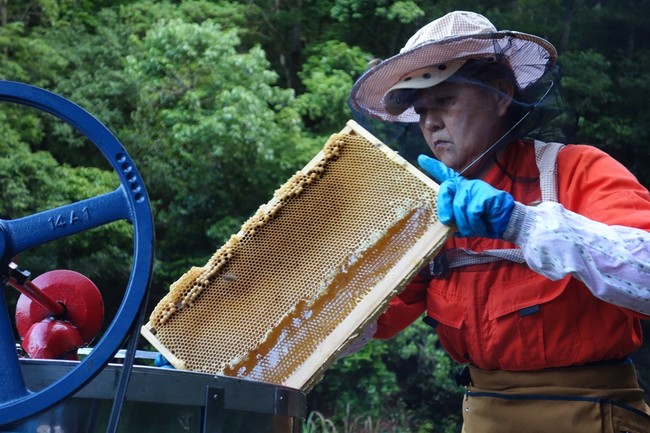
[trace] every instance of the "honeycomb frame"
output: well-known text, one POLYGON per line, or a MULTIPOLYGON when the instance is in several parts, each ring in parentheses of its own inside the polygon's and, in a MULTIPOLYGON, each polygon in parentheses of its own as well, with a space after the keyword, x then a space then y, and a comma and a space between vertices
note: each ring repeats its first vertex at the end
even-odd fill
POLYGON ((280 187, 269 202, 261 206, 203 267, 193 267, 171 286, 169 292, 155 307, 141 333, 175 368, 266 382, 309 391, 341 353, 356 339, 361 331, 387 308, 388 303, 441 247, 451 231, 438 221, 435 205, 438 185, 354 121, 349 121, 341 132, 331 136, 321 151, 305 166, 280 187))

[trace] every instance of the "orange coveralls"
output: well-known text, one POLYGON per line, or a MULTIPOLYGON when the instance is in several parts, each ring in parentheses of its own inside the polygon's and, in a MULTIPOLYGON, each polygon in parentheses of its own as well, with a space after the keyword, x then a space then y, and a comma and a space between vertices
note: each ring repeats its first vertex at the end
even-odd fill
MULTIPOLYGON (((582 282, 570 276, 558 281, 553 281, 531 270, 527 265, 507 261, 471 266, 452 271, 443 279, 428 280, 417 276, 405 290, 390 302, 388 310, 379 318, 375 338, 390 338, 425 313, 438 323, 436 330, 442 345, 458 363, 469 363, 481 369, 518 371, 580 365, 622 358, 640 347, 642 339, 639 319, 647 316, 597 299, 582 282)), ((567 209, 604 224, 628 226, 650 231, 650 194, 625 167, 595 147, 580 145, 567 145, 559 153, 557 159, 558 201, 567 209)), ((531 142, 519 141, 511 145, 483 179, 496 188, 509 192, 520 203, 529 205, 540 201, 539 170, 535 161, 535 153, 531 142)), ((452 238, 443 249, 464 248, 475 251, 517 247, 508 241, 482 238, 452 238)))

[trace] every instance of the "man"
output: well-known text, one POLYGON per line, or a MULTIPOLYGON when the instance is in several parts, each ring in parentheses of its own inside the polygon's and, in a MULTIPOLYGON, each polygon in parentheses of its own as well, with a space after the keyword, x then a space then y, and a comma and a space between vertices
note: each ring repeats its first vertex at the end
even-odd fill
POLYGON ((428 269, 428 276, 419 276, 394 300, 378 321, 375 338, 390 338, 425 312, 427 321, 435 327, 441 343, 455 360, 468 365, 463 413, 465 432, 650 432, 650 414, 628 355, 643 344, 639 321, 650 316, 650 193, 621 165, 593 146, 547 143, 522 137, 537 137, 563 113, 558 90, 556 51, 548 41, 532 35, 510 31, 499 31, 483 16, 468 12, 452 12, 420 29, 399 53, 368 70, 352 87, 350 106, 365 116, 389 122, 418 122, 424 138, 436 158, 418 157, 420 166, 441 183, 437 203, 439 219, 457 230, 428 269))

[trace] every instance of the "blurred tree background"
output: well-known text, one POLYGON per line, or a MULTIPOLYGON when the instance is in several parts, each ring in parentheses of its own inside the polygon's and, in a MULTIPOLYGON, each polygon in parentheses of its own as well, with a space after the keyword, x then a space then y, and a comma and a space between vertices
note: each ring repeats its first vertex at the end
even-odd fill
MULTIPOLYGON (((555 43, 565 70, 564 87, 567 101, 580 112, 580 129, 575 141, 595 144, 616 157, 650 187, 649 95, 650 31, 645 23, 650 15, 650 0, 543 0, 263 0, 213 1, 1 0, 0 5, 0 78, 39 86, 70 99, 97 117, 116 135, 135 160, 147 186, 154 213, 157 243, 154 276, 148 308, 152 309, 171 284, 192 265, 202 265, 280 184, 315 155, 331 133, 338 132, 352 115, 347 108, 348 90, 373 59, 394 56, 412 33, 431 20, 457 8, 485 14, 500 29, 512 29, 542 36, 555 43)), ((310 408, 341 425, 365 426, 366 431, 458 431, 461 390, 452 381, 457 368, 438 347, 435 332, 418 322, 390 342, 373 342, 360 352, 337 362, 309 396, 310 408)), ((89 145, 71 128, 51 116, 4 102, 0 108, 0 168, 0 216, 10 219, 114 189, 117 181, 98 152, 86 150, 89 145)), ((128 226, 114 223, 90 233, 69 238, 21 256, 21 263, 36 275, 52 268, 79 269, 103 288, 109 316, 120 301, 131 250, 128 226)), ((634 356, 644 379, 650 383, 650 351, 646 347, 634 356)))

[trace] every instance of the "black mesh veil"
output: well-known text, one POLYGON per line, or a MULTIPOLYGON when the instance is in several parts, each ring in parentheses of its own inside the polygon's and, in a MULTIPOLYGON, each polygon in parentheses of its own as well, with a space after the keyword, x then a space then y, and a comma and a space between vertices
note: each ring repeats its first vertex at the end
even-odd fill
POLYGON ((565 103, 561 90, 562 69, 556 61, 554 48, 550 44, 540 45, 540 41, 531 36, 508 32, 500 32, 492 35, 478 35, 420 46, 399 54, 369 69, 353 86, 349 104, 354 119, 385 143, 397 150, 409 161, 414 161, 418 154, 430 154, 419 129, 418 122, 419 116, 415 113, 411 104, 426 88, 410 88, 411 83, 404 83, 414 77, 413 71, 423 70, 424 76, 428 76, 427 66, 445 66, 444 62, 462 60, 466 63, 446 81, 464 81, 489 88, 498 73, 512 81, 516 90, 512 98, 509 115, 511 127, 487 152, 521 138, 526 138, 567 143, 573 140, 577 125, 577 113, 565 103))
POLYGON ((417 123, 391 122, 386 122, 371 118, 350 107, 353 119, 385 144, 396 151, 413 165, 417 166, 417 157, 422 154, 434 156, 424 140, 419 127, 417 123))
POLYGON ((512 102, 521 106, 522 116, 526 116, 517 127, 513 129, 511 139, 526 138, 549 142, 555 142, 568 143, 574 141, 577 128, 578 115, 574 108, 567 105, 562 94, 561 84, 562 70, 560 64, 555 64, 540 80, 521 93, 518 100, 512 102))

